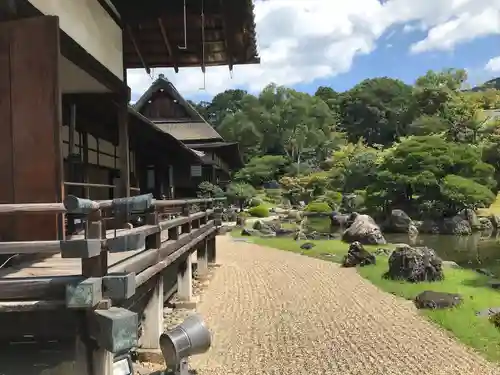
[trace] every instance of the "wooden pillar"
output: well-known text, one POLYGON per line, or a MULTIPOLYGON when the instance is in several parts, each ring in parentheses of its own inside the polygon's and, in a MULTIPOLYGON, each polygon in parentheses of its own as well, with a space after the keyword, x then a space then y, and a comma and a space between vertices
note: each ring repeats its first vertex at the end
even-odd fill
POLYGON ((126 98, 120 98, 121 101, 118 107, 118 120, 119 140, 118 151, 119 163, 120 177, 118 185, 118 194, 120 198, 130 197, 130 163, 129 142, 128 119, 128 106, 126 98))
MULTIPOLYGON (((59 76, 59 31, 58 18, 51 16, 38 17, 0 23, 0 181, 0 203, 42 203, 62 201, 62 161, 60 137, 61 125, 61 100, 59 76)), ((45 214, 29 215, 23 214, 9 217, 1 215, 0 220, 0 240, 51 240, 63 237, 62 218, 54 214, 45 214)))
POLYGON ((169 197, 170 199, 174 199, 175 195, 174 180, 174 169, 173 165, 169 165, 168 170, 169 191, 169 197))
POLYGON ((216 262, 216 240, 215 236, 214 236, 207 239, 207 260, 209 264, 215 264, 216 262))
POLYGON ((187 301, 187 302, 191 301, 193 296, 192 292, 192 264, 191 257, 187 255, 187 257, 180 265, 178 272, 178 277, 177 286, 178 290, 177 295, 178 293, 178 298, 182 301, 187 301))
POLYGON ((197 268, 197 272, 199 276, 205 276, 208 272, 208 251, 207 253, 208 245, 208 241, 205 239, 200 245, 197 250, 197 261, 198 265, 197 268))
POLYGON ((156 283, 150 299, 148 302, 144 311, 144 319, 142 324, 143 332, 140 338, 140 342, 139 344, 142 349, 159 349, 159 338, 163 331, 163 327, 164 317, 163 313, 164 281, 161 272, 157 277, 156 283))

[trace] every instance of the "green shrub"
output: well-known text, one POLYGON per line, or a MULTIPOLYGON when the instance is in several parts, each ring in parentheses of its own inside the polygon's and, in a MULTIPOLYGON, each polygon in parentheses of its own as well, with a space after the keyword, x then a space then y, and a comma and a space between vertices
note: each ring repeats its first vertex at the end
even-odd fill
POLYGON ((241 212, 237 215, 242 217, 246 217, 245 218, 252 216, 247 212, 241 212))
POLYGON ((281 189, 266 189, 265 192, 265 198, 268 202, 272 203, 277 204, 281 203, 282 199, 282 194, 281 189))
POLYGON ((249 203, 250 208, 251 207, 255 207, 259 206, 263 204, 263 201, 261 199, 257 198, 252 198, 249 203))
POLYGON ((268 208, 262 205, 254 207, 253 207, 248 210, 248 212, 251 216, 256 217, 262 218, 267 217, 269 216, 269 212, 268 208))
POLYGON ((327 191, 327 192, 319 197, 314 201, 317 201, 324 202, 328 204, 332 210, 338 210, 342 202, 342 195, 340 192, 336 191, 327 191))
POLYGON ((330 206, 326 202, 322 201, 312 201, 314 202, 310 202, 305 208, 306 213, 307 212, 324 213, 330 213, 332 210, 330 206))

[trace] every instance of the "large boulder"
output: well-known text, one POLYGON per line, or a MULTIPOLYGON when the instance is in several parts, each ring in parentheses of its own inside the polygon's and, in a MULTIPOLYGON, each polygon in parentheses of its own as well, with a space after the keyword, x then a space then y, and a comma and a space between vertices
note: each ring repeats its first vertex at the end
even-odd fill
POLYGON ((353 242, 358 241, 363 244, 386 244, 386 241, 379 227, 371 217, 367 215, 359 215, 357 214, 354 220, 350 226, 344 232, 342 236, 342 240, 349 243, 353 242))
POLYGON ((488 232, 492 232, 494 228, 492 221, 488 218, 484 217, 481 217, 477 220, 479 220, 480 226, 481 231, 488 232))
POLYGON ((465 219, 462 215, 457 215, 450 218, 445 218, 442 223, 440 234, 461 235, 469 235, 472 233, 472 229, 469 220, 465 219))
POLYGON ((330 214, 330 219, 331 227, 340 227, 344 228, 347 227, 347 222, 349 217, 350 216, 345 214, 341 214, 337 212, 332 212, 331 216, 330 214))
POLYGON ((481 228, 481 224, 476 213, 473 209, 463 209, 463 210, 459 212, 458 216, 459 216, 466 220, 469 224, 472 230, 480 230, 481 228))
POLYGON ((236 217, 236 226, 243 227, 245 227, 246 221, 246 217, 241 215, 240 215, 236 217))
POLYGON ((489 216, 489 220, 490 220, 492 224, 494 229, 497 230, 500 228, 500 216, 498 215, 492 214, 489 216))
POLYGON ((376 259, 374 255, 367 251, 360 242, 357 241, 350 244, 349 249, 347 254, 343 260, 343 266, 346 267, 364 266, 376 263, 376 259))
POLYGON ((255 221, 253 225, 253 229, 258 230, 265 233, 276 232, 280 230, 282 226, 281 222, 277 219, 273 219, 275 220, 266 221, 260 220, 255 221))
POLYGON ((437 281, 444 279, 442 261, 431 248, 423 247, 412 247, 408 245, 398 245, 389 258, 389 268, 384 277, 396 280, 405 280, 410 282, 437 281))
POLYGON ((391 210, 391 214, 387 221, 384 225, 384 230, 394 233, 408 233, 413 232, 416 228, 411 218, 403 210, 397 209, 391 210))
POLYGON ((435 221, 431 219, 424 219, 418 228, 421 233, 432 234, 439 234, 441 230, 440 229, 440 224, 435 221))
POLYGON ((422 309, 441 309, 454 307, 460 305, 463 300, 462 295, 443 292, 429 291, 425 291, 416 296, 414 302, 417 308, 422 309))

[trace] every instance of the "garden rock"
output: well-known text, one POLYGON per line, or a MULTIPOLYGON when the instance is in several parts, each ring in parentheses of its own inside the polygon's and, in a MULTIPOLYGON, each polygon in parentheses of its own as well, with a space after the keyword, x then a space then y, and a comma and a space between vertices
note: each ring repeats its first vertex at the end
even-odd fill
POLYGON ((237 216, 236 219, 236 225, 242 227, 244 227, 246 223, 246 217, 242 216, 237 216))
POLYGON ((330 216, 330 223, 332 227, 347 227, 347 223, 349 216, 349 215, 344 214, 340 214, 336 212, 333 212, 330 216))
POLYGON ((264 222, 260 220, 256 220, 252 226, 253 229, 257 230, 261 230, 262 228, 267 226, 268 225, 264 223, 264 222))
POLYGON ((500 314, 500 307, 493 307, 477 312, 476 311, 476 316, 485 317, 490 317, 497 314, 500 314))
POLYGON ((432 234, 439 234, 440 232, 440 228, 439 224, 435 221, 431 219, 425 219, 427 220, 423 220, 421 224, 419 229, 421 233, 432 234))
POLYGON ((500 289, 500 281, 496 280, 493 280, 488 282, 489 287, 493 289, 498 289, 496 290, 500 289))
POLYGON ((348 215, 345 225, 346 228, 350 227, 354 222, 359 215, 357 212, 352 212, 352 213, 348 215))
POLYGON ((376 263, 376 259, 374 255, 367 251, 360 242, 357 241, 350 244, 347 255, 343 258, 343 267, 347 267, 364 266, 376 263))
POLYGON ((445 279, 442 266, 442 261, 431 248, 423 247, 411 247, 408 245, 399 245, 392 253, 389 259, 389 268, 384 277, 391 279, 402 279, 410 282, 437 281, 445 279))
POLYGON ((456 262, 452 261, 442 261, 442 265, 450 268, 459 269, 461 268, 456 262))
POLYGON ((489 218, 483 217, 482 217, 478 219, 480 224, 480 227, 481 231, 493 231, 494 227, 492 222, 489 218))
POLYGON ((251 236, 255 234, 256 232, 255 230, 247 229, 248 228, 243 228, 241 232, 241 235, 244 236, 251 236))
POLYGON ((310 242, 307 242, 303 244, 300 247, 300 248, 305 250, 309 250, 316 246, 315 244, 310 242))
POLYGON ((414 303, 418 309, 441 309, 454 307, 460 305, 463 300, 462 295, 443 292, 429 291, 425 291, 416 296, 414 303))
POLYGON ((480 274, 484 275, 488 277, 495 277, 495 276, 490 270, 483 268, 480 268, 476 269, 476 272, 480 274))
POLYGON ((499 215, 491 214, 489 217, 490 220, 492 224, 494 229, 496 230, 500 228, 500 217, 499 215))
POLYGON ((402 210, 398 209, 392 210, 389 218, 384 226, 384 229, 390 232, 397 233, 408 233, 416 231, 419 232, 413 223, 412 219, 402 210))
POLYGON ((481 229, 481 224, 475 211, 471 209, 465 209, 461 211, 460 211, 458 215, 459 216, 466 220, 469 224, 472 230, 477 230, 481 229))
POLYGON ((275 232, 276 236, 283 237, 292 236, 295 234, 296 230, 290 229, 286 229, 280 228, 282 229, 279 229, 275 232))
POLYGON ((380 256, 390 256, 391 252, 389 249, 382 248, 378 248, 374 253, 374 255, 380 256))
POLYGON ((473 232, 469 221, 465 219, 461 215, 457 215, 451 218, 446 218, 443 220, 441 232, 442 234, 459 235, 469 235, 473 232))
POLYGON ((386 244, 386 241, 379 227, 371 217, 367 215, 358 215, 357 213, 355 218, 351 225, 344 232, 342 238, 343 241, 351 243, 351 242, 358 241, 363 244, 380 244, 378 245, 386 244))

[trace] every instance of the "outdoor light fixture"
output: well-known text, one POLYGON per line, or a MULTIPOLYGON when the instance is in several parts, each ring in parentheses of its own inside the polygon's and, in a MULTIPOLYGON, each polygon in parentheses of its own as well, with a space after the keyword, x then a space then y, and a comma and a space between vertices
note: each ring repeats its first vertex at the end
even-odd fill
POLYGON ((126 354, 122 355, 119 355, 114 358, 112 375, 132 375, 134 374, 132 362, 130 355, 126 354))
POLYGON ((168 369, 174 371, 176 375, 189 375, 188 362, 188 357, 206 352, 211 347, 211 334, 202 319, 200 315, 196 314, 190 316, 182 323, 170 331, 163 333, 160 337, 160 347, 168 369))

